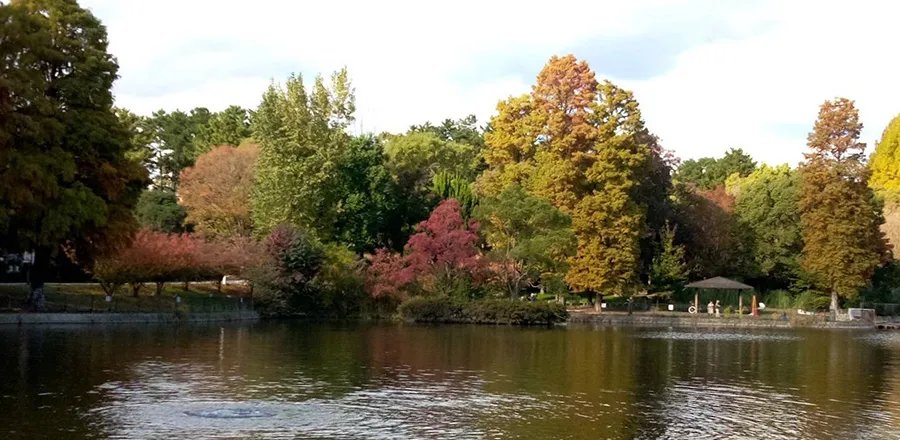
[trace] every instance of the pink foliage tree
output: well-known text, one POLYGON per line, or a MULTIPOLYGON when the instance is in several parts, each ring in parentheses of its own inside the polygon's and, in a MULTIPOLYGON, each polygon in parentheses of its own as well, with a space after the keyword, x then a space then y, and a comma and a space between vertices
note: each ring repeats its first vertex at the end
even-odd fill
POLYGON ((251 237, 243 237, 239 236, 221 240, 209 241, 198 241, 194 258, 195 278, 216 281, 217 289, 221 292, 223 276, 231 276, 246 277, 252 272, 256 265, 267 263, 265 256, 266 249, 263 243, 251 237))
POLYGON ((459 203, 454 199, 447 199, 440 203, 427 220, 417 225, 417 233, 412 236, 405 247, 406 256, 392 254, 384 249, 379 250, 375 255, 369 268, 369 291, 376 297, 391 295, 403 297, 404 291, 415 282, 426 291, 441 291, 441 286, 463 280, 470 280, 477 284, 482 281, 484 269, 480 253, 477 247, 479 225, 476 221, 465 222, 462 217, 459 203))
POLYGON ((156 294, 161 293, 165 283, 179 278, 196 266, 195 256, 196 250, 196 240, 189 235, 167 234, 143 229, 137 233, 130 245, 95 261, 92 270, 94 275, 100 282, 107 294, 111 295, 123 284, 128 284, 131 288, 133 296, 137 296, 145 283, 151 282, 156 284, 156 294))
POLYGON ((237 237, 216 241, 205 241, 189 234, 169 234, 147 230, 138 232, 129 246, 96 260, 90 270, 109 296, 124 284, 129 285, 133 295, 137 296, 146 283, 154 283, 157 296, 161 294, 166 283, 178 281, 185 283, 185 290, 189 281, 213 280, 220 284, 224 275, 246 276, 259 265, 269 264, 264 243, 249 237, 237 237))
POLYGON ((405 289, 416 280, 416 275, 409 265, 406 259, 400 254, 391 252, 383 248, 377 250, 373 257, 367 273, 369 291, 376 298, 390 297, 402 301, 406 296, 405 289))

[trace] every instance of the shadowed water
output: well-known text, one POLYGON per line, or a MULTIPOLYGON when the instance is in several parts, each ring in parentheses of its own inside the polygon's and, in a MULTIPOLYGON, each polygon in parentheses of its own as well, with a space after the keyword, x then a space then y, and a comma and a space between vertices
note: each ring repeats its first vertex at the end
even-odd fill
POLYGON ((524 329, 487 326, 336 325, 295 322, 265 322, 243 325, 0 328, 0 436, 9 438, 326 439, 514 439, 518 438, 603 439, 759 438, 766 439, 900 439, 900 333, 809 330, 786 331, 599 328, 584 327, 524 329))

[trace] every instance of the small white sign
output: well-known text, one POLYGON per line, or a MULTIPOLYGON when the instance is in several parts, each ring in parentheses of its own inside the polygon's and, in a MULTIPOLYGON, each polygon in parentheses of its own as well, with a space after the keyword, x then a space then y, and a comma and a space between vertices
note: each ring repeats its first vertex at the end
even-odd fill
POLYGON ((182 300, 180 296, 176 296, 176 301, 177 303, 181 303, 182 300))
POLYGON ((675 307, 674 304, 669 304, 668 307, 668 311, 674 311, 675 307))
POLYGON ((107 302, 111 302, 112 301, 112 297, 109 295, 108 294, 105 298, 106 303, 107 302))
POLYGON ((603 302, 605 303, 601 303, 601 307, 602 309, 606 309, 607 307, 607 303, 603 302))

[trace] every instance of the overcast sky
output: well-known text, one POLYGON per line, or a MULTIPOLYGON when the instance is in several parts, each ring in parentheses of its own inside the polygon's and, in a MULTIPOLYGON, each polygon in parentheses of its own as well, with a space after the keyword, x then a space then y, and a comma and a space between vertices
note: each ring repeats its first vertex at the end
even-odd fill
POLYGON ((635 92, 649 128, 663 139, 663 144, 684 159, 720 155, 729 147, 741 147, 759 161, 775 164, 800 160, 819 105, 826 99, 844 95, 856 101, 865 125, 863 140, 873 146, 888 121, 900 111, 900 94, 897 19, 900 7, 887 0, 840 1, 602 0, 533 2, 519 1, 458 0, 451 2, 418 1, 172 0, 82 0, 108 27, 111 52, 118 57, 121 77, 115 88, 118 104, 139 113, 204 106, 216 112, 232 104, 255 108, 270 80, 280 81, 295 71, 309 78, 347 66, 357 92, 357 131, 403 131, 411 124, 476 114, 482 122, 491 117, 499 99, 527 92, 550 55, 572 53, 588 62, 597 74, 635 92))

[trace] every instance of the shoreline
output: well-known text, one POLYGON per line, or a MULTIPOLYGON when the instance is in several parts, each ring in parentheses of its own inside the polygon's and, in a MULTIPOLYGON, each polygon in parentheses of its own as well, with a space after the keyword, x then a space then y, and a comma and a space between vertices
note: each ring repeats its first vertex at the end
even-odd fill
POLYGON ((820 317, 804 317, 794 316, 786 320, 778 320, 769 318, 737 317, 674 316, 670 315, 646 314, 638 312, 631 315, 608 312, 601 313, 570 310, 567 324, 580 324, 600 326, 632 326, 667 327, 724 328, 811 328, 834 329, 853 329, 868 330, 875 329, 879 323, 860 321, 826 321, 820 317))
MULTIPOLYGON (((590 311, 570 310, 568 319, 562 325, 658 327, 703 328, 745 328, 780 329, 803 328, 872 330, 881 327, 898 325, 892 322, 838 321, 826 321, 821 317, 803 317, 795 316, 785 321, 768 318, 732 317, 680 316, 637 312, 631 315, 614 312, 597 313, 590 311)), ((225 322, 258 321, 262 319, 259 313, 254 311, 234 311, 228 312, 194 313, 189 314, 161 313, 18 313, 0 314, 0 326, 88 324, 163 324, 197 322, 225 322)))
POLYGON ((259 312, 251 311, 235 311, 230 312, 195 313, 187 314, 165 313, 18 313, 0 314, 0 326, 79 324, 111 324, 134 323, 146 324, 161 323, 207 322, 246 321, 260 320, 259 312))

